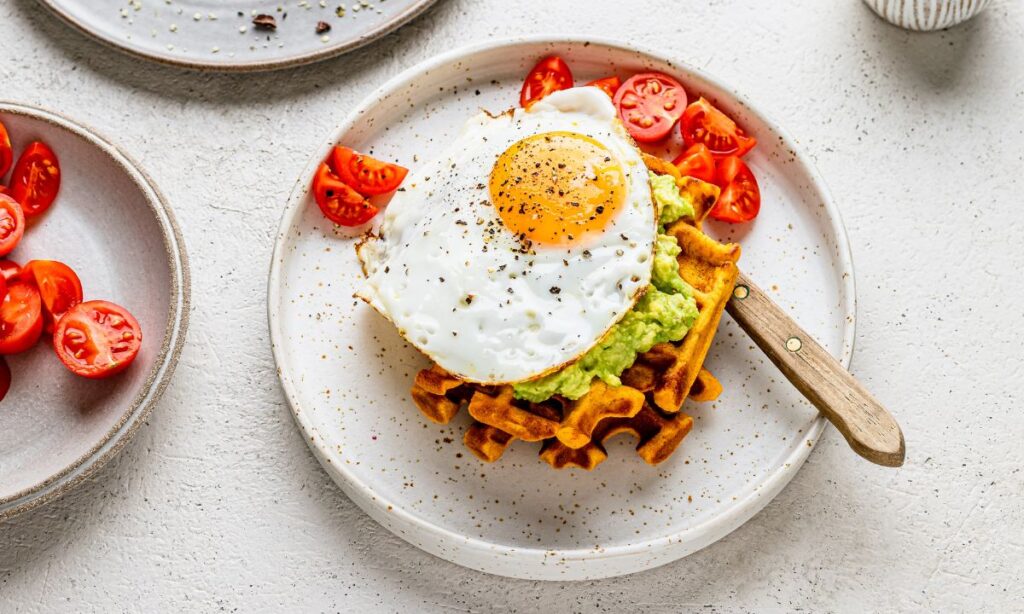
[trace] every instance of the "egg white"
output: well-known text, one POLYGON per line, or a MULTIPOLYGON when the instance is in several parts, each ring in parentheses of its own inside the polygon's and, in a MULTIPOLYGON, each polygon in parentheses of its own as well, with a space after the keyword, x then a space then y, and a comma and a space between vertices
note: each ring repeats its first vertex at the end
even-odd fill
POLYGON ((626 314, 650 282, 658 213, 652 198, 647 171, 638 149, 625 131, 608 96, 596 88, 586 87, 555 92, 527 109, 516 109, 498 116, 482 113, 469 120, 458 138, 438 157, 410 174, 385 210, 379 235, 360 243, 358 254, 368 278, 357 294, 395 324, 402 336, 446 370, 469 381, 489 384, 514 383, 544 375, 580 357, 626 314), (626 180, 625 201, 603 232, 588 237, 585 243, 561 246, 534 245, 530 254, 503 224, 489 200, 488 179, 497 158, 511 145, 531 135, 564 130, 586 135, 607 148, 620 164, 626 180))

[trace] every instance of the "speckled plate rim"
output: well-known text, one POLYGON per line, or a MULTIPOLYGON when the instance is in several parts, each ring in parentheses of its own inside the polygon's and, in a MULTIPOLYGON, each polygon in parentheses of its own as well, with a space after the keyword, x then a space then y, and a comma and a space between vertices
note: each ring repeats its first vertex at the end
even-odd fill
MULTIPOLYGON (((672 562, 712 544, 745 523, 768 504, 795 475, 811 453, 827 422, 820 414, 787 458, 725 513, 676 533, 619 546, 565 550, 504 546, 455 532, 426 520, 381 495, 345 467, 331 462, 329 444, 321 439, 303 412, 292 378, 289 357, 285 353, 280 310, 283 264, 291 226, 301 213, 307 185, 321 156, 315 154, 302 172, 289 197, 279 228, 273 251, 268 282, 268 315, 272 348, 280 381, 294 418, 319 463, 350 498, 372 518, 409 543, 446 560, 489 573, 528 579, 560 580, 557 567, 633 556, 646 561, 615 572, 573 573, 575 579, 594 579, 638 572, 672 562), (487 565, 482 562, 495 557, 510 557, 521 562, 524 568, 511 572, 500 571, 505 565, 487 565), (677 550, 658 558, 657 551, 677 550), (471 554, 463 558, 453 554, 465 551, 471 554), (677 549, 684 542, 691 544, 683 550, 677 549), (550 573, 536 572, 546 566, 550 573), (419 540, 422 535, 431 541, 419 540)), ((856 294, 852 253, 842 217, 828 187, 810 159, 801 152, 794 139, 780 125, 759 110, 733 88, 689 63, 673 60, 642 46, 602 37, 540 34, 471 44, 437 55, 398 74, 365 98, 329 136, 331 145, 384 97, 412 84, 420 75, 484 51, 527 44, 576 45, 596 44, 633 54, 641 54, 666 62, 707 82, 727 93, 773 129, 809 175, 814 188, 821 196, 836 243, 836 257, 842 269, 840 285, 846 300, 842 349, 838 360, 848 369, 852 357, 856 325, 856 294)))
POLYGON ((212 62, 192 61, 148 53, 127 45, 120 41, 95 32, 58 5, 56 0, 39 0, 37 1, 76 30, 108 47, 112 48, 132 56, 170 66, 208 72, 262 72, 295 67, 316 62, 340 55, 366 45, 391 33, 414 19, 435 4, 439 0, 419 0, 393 19, 362 35, 348 40, 339 39, 338 44, 330 45, 319 51, 288 56, 272 61, 230 62, 212 62))
POLYGON ((184 241, 172 210, 155 184, 139 165, 110 141, 89 128, 55 112, 38 107, 0 100, 0 112, 24 116, 43 121, 71 133, 102 151, 125 171, 146 197, 146 202, 160 226, 163 242, 172 276, 170 293, 171 301, 162 345, 154 365, 134 400, 110 430, 87 452, 67 466, 39 483, 8 496, 0 497, 0 521, 8 520, 16 515, 54 500, 81 483, 117 454, 141 425, 163 393, 177 365, 187 332, 190 301, 190 272, 184 241))

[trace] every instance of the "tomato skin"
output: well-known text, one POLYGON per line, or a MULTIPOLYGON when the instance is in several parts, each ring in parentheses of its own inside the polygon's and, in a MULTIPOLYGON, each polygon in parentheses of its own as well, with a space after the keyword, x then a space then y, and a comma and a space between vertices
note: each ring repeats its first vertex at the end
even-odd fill
POLYGON ((715 107, 703 97, 686 107, 679 125, 684 142, 689 147, 697 143, 703 143, 716 158, 730 156, 742 157, 756 145, 756 139, 747 135, 729 116, 715 107))
POLYGON ((75 272, 67 265, 58 261, 38 260, 31 260, 22 269, 21 278, 34 283, 39 291, 43 307, 44 325, 44 330, 49 333, 53 332, 57 321, 69 310, 83 301, 83 289, 79 278, 75 272))
POLYGON ((754 175, 744 161, 737 156, 728 156, 718 161, 715 183, 722 188, 721 194, 715 204, 709 212, 709 216, 717 220, 732 223, 739 223, 751 221, 759 214, 761 198, 758 184, 754 175))
POLYGON ((74 374, 91 379, 101 379, 113 376, 125 370, 137 357, 142 341, 142 331, 136 319, 126 309, 108 301, 93 300, 80 303, 67 312, 58 322, 53 339, 54 348, 62 363, 74 374))
POLYGON ((42 305, 39 293, 33 284, 20 280, 9 283, 7 295, 0 304, 0 354, 16 354, 31 348, 39 339, 43 330, 42 305))
POLYGON ((322 212, 330 221, 341 226, 352 227, 361 225, 367 222, 377 214, 378 209, 352 188, 338 178, 326 160, 319 167, 313 181, 314 198, 322 212))
POLYGON ((11 178, 9 189, 10 194, 22 207, 26 216, 30 217, 41 214, 52 205, 59 191, 61 180, 59 161, 53 151, 45 144, 36 140, 23 151, 14 168, 11 178))
POLYGON ((622 84, 621 80, 617 75, 591 81, 585 85, 597 87, 606 93, 610 98, 614 99, 615 94, 622 84))
POLYGON ((706 146, 700 143, 695 143, 676 158, 673 162, 683 176, 690 176, 712 184, 715 180, 716 174, 716 164, 713 156, 706 146))
POLYGON ((686 108, 687 96, 683 86, 673 78, 662 73, 651 72, 638 74, 627 79, 617 91, 613 100, 618 110, 619 117, 632 137, 637 141, 643 143, 651 143, 663 140, 669 133, 686 108))
POLYGON ((335 146, 328 163, 342 182, 364 196, 370 196, 383 194, 393 191, 398 188, 408 173, 408 169, 396 164, 383 162, 368 155, 359 153, 347 147, 341 146, 335 146))
POLYGON ((13 161, 13 152, 10 140, 9 135, 4 124, 0 121, 0 179, 2 179, 10 169, 13 161))
POLYGON ((12 260, 5 259, 0 261, 0 275, 8 282, 17 277, 20 276, 21 270, 21 265, 12 260))
POLYGON ((568 66, 560 57, 553 55, 541 59, 528 74, 521 89, 520 100, 520 106, 527 109, 535 102, 556 91, 567 89, 573 87, 574 81, 572 74, 568 66))
POLYGON ((9 391, 12 379, 12 374, 10 369, 4 358, 0 355, 0 400, 1 402, 9 391))
POLYGON ((13 251, 23 237, 25 226, 25 218, 23 209, 15 199, 6 194, 0 193, 0 256, 5 256, 13 251))

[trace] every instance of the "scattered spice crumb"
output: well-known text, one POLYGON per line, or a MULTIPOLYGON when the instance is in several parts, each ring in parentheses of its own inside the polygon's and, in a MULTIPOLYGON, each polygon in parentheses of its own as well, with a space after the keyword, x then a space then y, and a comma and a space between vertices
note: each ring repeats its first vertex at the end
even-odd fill
POLYGON ((332 27, 328 23, 323 21, 319 21, 316 26, 316 34, 323 34, 330 31, 332 27))
POLYGON ((253 25, 258 29, 271 31, 276 30, 277 24, 276 20, 273 16, 266 14, 259 14, 254 17, 252 21, 253 25))

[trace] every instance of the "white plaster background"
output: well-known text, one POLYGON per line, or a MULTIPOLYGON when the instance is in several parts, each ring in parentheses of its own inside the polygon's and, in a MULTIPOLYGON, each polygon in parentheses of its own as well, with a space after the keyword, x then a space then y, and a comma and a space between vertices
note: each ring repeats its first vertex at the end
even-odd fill
POLYGON ((636 611, 803 609, 848 611, 906 609, 1007 611, 1024 608, 1024 356, 1017 336, 1024 327, 1024 179, 1024 3, 1000 0, 973 22, 946 32, 916 35, 887 26, 857 0, 675 2, 444 0, 413 24, 353 54, 308 67, 265 75, 205 75, 157 66, 110 51, 55 21, 32 0, 0 1, 0 97, 56 108, 110 136, 143 164, 174 206, 191 254, 194 301, 188 345, 165 397, 122 455, 68 497, 0 526, 0 612, 99 611, 636 611), (471 572, 417 551, 373 523, 330 482, 299 437, 277 383, 266 326, 265 284, 274 233, 287 194, 313 148, 363 94, 414 62, 468 41, 542 31, 610 36, 643 44, 694 63, 732 84, 787 128, 815 160, 844 212, 858 272, 859 326, 852 370, 895 411, 906 433, 909 463, 898 471, 873 467, 854 456, 832 428, 785 491, 745 526, 698 554, 659 569, 614 580, 563 584, 508 580, 471 572))

